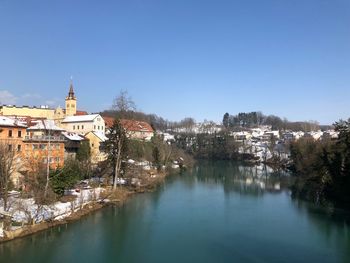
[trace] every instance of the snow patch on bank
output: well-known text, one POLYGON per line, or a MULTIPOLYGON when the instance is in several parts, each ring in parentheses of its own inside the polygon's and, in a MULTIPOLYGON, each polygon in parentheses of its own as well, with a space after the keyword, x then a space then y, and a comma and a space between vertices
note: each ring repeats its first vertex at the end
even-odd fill
MULTIPOLYGON (((10 198, 9 201, 10 208, 8 212, 12 217, 12 220, 24 224, 28 224, 32 222, 37 224, 44 221, 55 220, 61 220, 69 216, 91 202, 99 200, 101 193, 105 190, 102 188, 94 188, 90 189, 82 189, 79 193, 73 190, 69 193, 76 196, 75 200, 68 202, 57 202, 50 205, 40 205, 36 204, 33 198, 26 199, 13 197, 10 198)), ((0 203, 0 210, 3 210, 3 205, 4 204, 0 203)), ((0 237, 3 233, 2 228, 0 228, 0 237)))

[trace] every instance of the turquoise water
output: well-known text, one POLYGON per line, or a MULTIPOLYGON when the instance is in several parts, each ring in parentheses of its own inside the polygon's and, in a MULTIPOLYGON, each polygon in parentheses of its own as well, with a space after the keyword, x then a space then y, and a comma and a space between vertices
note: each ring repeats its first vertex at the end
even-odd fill
POLYGON ((0 245, 0 262, 350 262, 350 229, 345 219, 347 215, 340 211, 336 216, 329 216, 320 209, 299 201, 293 201, 287 188, 288 177, 280 174, 271 174, 254 167, 246 167, 226 162, 201 163, 192 170, 181 175, 171 176, 156 192, 138 195, 131 199, 122 207, 108 207, 90 215, 74 223, 47 230, 32 236, 12 241, 0 245))

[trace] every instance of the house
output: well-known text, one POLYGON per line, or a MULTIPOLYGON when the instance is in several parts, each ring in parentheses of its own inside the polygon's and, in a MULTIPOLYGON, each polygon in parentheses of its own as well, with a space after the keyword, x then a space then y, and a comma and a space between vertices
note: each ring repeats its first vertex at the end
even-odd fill
POLYGON ((85 135, 85 138, 89 140, 91 151, 91 162, 95 164, 102 161, 106 160, 107 156, 106 155, 103 151, 103 142, 104 142, 109 139, 105 136, 105 134, 101 132, 91 131, 85 135))
POLYGON ((235 140, 240 141, 244 141, 248 140, 252 138, 252 134, 248 132, 244 131, 240 131, 242 132, 232 132, 231 134, 234 138, 235 140))
POLYGON ((320 140, 323 135, 323 132, 321 131, 310 131, 312 132, 308 132, 304 134, 304 137, 307 138, 311 138, 315 140, 320 140))
POLYGON ((106 128, 105 122, 101 115, 97 114, 91 114, 87 115, 82 115, 68 116, 62 121, 60 125, 69 133, 74 133, 81 136, 85 137, 89 142, 91 150, 91 159, 92 163, 97 163, 101 161, 105 160, 105 154, 103 153, 101 145, 107 138, 105 135, 105 126, 106 128))
POLYGON ((54 169, 58 167, 63 167, 64 164, 65 138, 61 133, 65 130, 57 126, 56 126, 53 120, 41 120, 31 127, 27 128, 27 135, 25 136, 23 141, 25 146, 24 158, 27 166, 30 166, 34 162, 46 164, 49 162, 50 168, 54 169))
POLYGON ((293 132, 284 132, 282 135, 283 140, 286 141, 293 141, 295 138, 293 132))
POLYGON ((2 150, 9 151, 7 152, 13 151, 14 155, 14 171, 11 179, 16 187, 20 184, 21 175, 20 170, 21 172, 22 165, 21 158, 23 153, 24 147, 23 139, 26 133, 27 125, 21 124, 18 120, 9 118, 4 116, 0 116, 0 142, 2 150))
MULTIPOLYGON (((150 124, 144 121, 130 120, 124 119, 120 119, 120 122, 123 127, 126 131, 130 138, 131 139, 150 141, 154 134, 154 131, 150 124)), ((115 118, 109 117, 104 116, 103 118, 106 124, 106 128, 108 129, 108 128, 112 127, 115 120, 115 118)))
POLYGON ((18 120, 9 118, 4 116, 0 116, 0 142, 5 144, 8 145, 8 149, 10 150, 14 149, 19 152, 23 150, 23 139, 26 133, 26 130, 27 126, 19 122, 18 120))
POLYGON ((272 139, 276 139, 276 140, 280 138, 280 136, 279 131, 267 131, 264 133, 265 134, 261 136, 261 140, 264 141, 270 141, 272 139))
POLYGON ((154 131, 150 124, 146 122, 142 121, 131 120, 121 119, 120 122, 123 127, 126 131, 128 135, 131 139, 135 139, 139 140, 150 141, 154 134, 154 131))
POLYGON ((90 132, 97 132, 102 134, 105 135, 105 122, 103 118, 98 114, 91 114, 87 115, 69 116, 62 120, 60 124, 61 127, 70 132, 74 132, 79 134, 84 135, 90 132))
POLYGON ((326 130, 328 131, 324 131, 322 137, 323 140, 325 140, 329 139, 334 140, 338 139, 339 135, 339 132, 332 130, 326 130))
POLYGON ((65 138, 65 159, 70 158, 75 158, 78 151, 82 143, 83 142, 88 140, 83 136, 77 133, 69 132, 65 132, 67 131, 63 132, 62 133, 62 134, 65 138))

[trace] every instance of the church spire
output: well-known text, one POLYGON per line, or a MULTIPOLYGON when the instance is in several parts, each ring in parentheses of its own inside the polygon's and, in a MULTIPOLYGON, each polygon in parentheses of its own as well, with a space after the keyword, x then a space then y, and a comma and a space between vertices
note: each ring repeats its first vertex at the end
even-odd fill
POLYGON ((71 76, 70 86, 68 96, 69 99, 75 99, 74 89, 73 86, 73 81, 71 76))
POLYGON ((71 78, 69 92, 67 98, 66 96, 65 104, 66 108, 65 109, 65 116, 74 116, 76 113, 77 100, 75 96, 74 91, 72 77, 71 78))

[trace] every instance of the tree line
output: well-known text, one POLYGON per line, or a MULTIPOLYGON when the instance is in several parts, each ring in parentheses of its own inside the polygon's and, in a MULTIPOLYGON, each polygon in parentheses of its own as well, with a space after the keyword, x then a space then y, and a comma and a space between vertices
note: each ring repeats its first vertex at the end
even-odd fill
POLYGON ((307 132, 316 130, 320 129, 319 123, 315 121, 301 122, 293 122, 289 121, 285 118, 281 118, 277 116, 273 115, 265 115, 261 112, 257 111, 251 112, 241 112, 235 115, 230 115, 227 111, 223 116, 222 124, 226 129, 245 128, 252 128, 264 125, 272 126, 272 130, 283 130, 302 131, 307 132))
POLYGON ((294 197, 298 197, 320 204, 339 207, 345 207, 350 208, 350 119, 347 121, 340 121, 334 124, 336 130, 340 132, 337 140, 327 140, 317 141, 308 138, 304 138, 292 143, 290 147, 292 164, 291 168, 296 173, 295 181, 291 188, 294 197))

